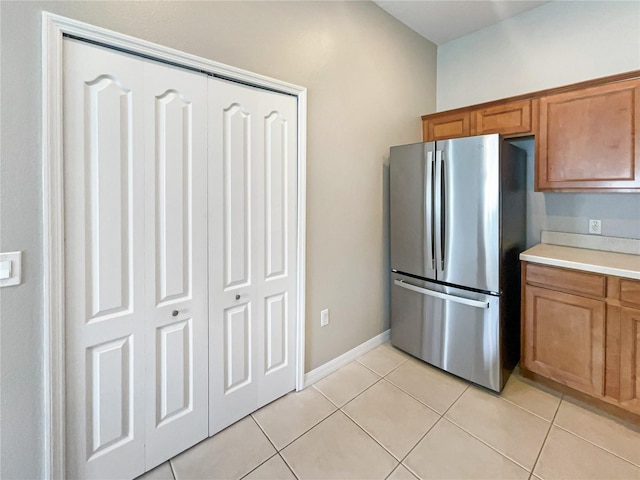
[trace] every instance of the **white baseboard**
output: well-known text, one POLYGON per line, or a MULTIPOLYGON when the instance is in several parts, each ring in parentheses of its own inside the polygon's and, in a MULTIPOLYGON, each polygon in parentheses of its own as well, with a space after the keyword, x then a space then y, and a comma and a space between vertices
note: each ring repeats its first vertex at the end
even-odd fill
POLYGON ((310 386, 325 377, 363 355, 369 351, 390 340, 390 330, 387 330, 374 337, 349 351, 318 367, 304 375, 304 387, 310 386))

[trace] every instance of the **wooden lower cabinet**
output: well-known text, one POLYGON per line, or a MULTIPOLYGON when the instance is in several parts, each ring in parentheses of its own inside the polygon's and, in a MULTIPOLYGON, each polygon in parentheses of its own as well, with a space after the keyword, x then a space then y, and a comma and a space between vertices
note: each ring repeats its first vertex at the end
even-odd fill
POLYGON ((606 381, 606 397, 618 403, 622 407, 633 412, 640 414, 640 310, 626 307, 610 306, 607 310, 606 381))
POLYGON ((604 395, 605 311, 606 302, 538 287, 526 286, 525 339, 525 365, 529 370, 586 393, 597 395, 604 395))
POLYGON ((522 366, 525 371, 534 373, 640 416, 640 307, 640 281, 531 263, 523 261, 522 352, 522 366))

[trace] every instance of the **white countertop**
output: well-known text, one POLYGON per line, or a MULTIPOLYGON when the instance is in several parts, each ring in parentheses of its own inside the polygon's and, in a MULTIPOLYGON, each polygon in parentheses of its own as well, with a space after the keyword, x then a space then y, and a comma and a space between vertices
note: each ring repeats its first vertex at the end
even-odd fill
POLYGON ((628 254, 547 244, 539 244, 520 254, 520 259, 525 261, 553 266, 569 268, 591 272, 636 279, 640 279, 640 255, 628 254))

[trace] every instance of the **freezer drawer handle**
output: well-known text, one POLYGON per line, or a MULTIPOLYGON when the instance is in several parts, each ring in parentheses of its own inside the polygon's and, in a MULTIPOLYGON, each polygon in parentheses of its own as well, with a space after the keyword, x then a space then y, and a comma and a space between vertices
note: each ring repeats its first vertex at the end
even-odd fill
POLYGON ((394 284, 400 287, 426 295, 467 305, 478 308, 482 308, 486 309, 489 308, 489 303, 480 301, 463 298, 448 294, 437 292, 419 287, 397 279, 394 280, 394 284))

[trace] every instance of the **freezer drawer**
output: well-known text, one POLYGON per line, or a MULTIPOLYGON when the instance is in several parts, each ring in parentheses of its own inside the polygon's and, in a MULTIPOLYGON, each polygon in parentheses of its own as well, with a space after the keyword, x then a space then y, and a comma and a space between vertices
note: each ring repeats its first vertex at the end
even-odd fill
POLYGON ((500 297, 482 294, 444 286, 392 273, 391 298, 391 343, 406 352, 444 370, 495 391, 500 391, 504 384, 500 316, 500 297))

